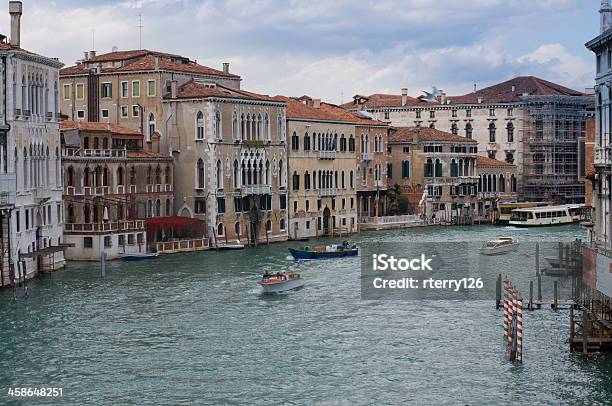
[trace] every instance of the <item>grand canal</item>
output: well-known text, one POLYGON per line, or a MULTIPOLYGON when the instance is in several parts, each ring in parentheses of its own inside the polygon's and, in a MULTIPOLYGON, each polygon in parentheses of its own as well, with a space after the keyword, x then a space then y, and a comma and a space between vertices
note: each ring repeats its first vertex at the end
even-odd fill
MULTIPOLYGON (((287 260, 287 247, 299 245, 291 242, 233 252, 207 252, 170 256, 139 263, 109 262, 105 282, 100 279, 98 263, 70 263, 65 269, 30 282, 27 297, 21 289, 15 302, 7 288, 0 293, 0 404, 141 404, 409 404, 612 404, 612 356, 597 355, 585 362, 568 351, 568 311, 544 309, 525 314, 525 363, 517 366, 505 360, 500 313, 494 309, 493 299, 485 301, 373 301, 361 300, 359 258, 319 262, 296 263, 287 260), (305 289, 270 297, 262 296, 256 284, 258 273, 280 269, 298 270, 307 278, 305 289), (63 387, 63 399, 16 399, 5 396, 9 387, 63 387)), ((428 228, 360 234, 352 239, 361 247, 380 240, 398 243, 483 241, 505 233, 519 236, 525 256, 532 255, 534 242, 570 241, 585 236, 579 226, 524 230, 480 226, 460 228, 428 228)), ((523 281, 534 270, 498 256, 500 272, 512 272, 523 281)))

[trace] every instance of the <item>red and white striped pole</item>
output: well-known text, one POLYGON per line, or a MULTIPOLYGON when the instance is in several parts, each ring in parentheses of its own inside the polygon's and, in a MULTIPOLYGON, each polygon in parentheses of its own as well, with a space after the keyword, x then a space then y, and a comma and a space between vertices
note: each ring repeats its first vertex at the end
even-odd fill
POLYGON ((522 349, 523 325, 522 327, 523 321, 522 317, 523 311, 523 300, 520 296, 517 301, 517 312, 516 316, 517 324, 516 322, 517 327, 516 348, 516 361, 522 362, 522 349))
POLYGON ((504 332, 504 338, 507 338, 509 334, 510 317, 509 316, 509 282, 506 278, 504 281, 503 312, 503 318, 504 332))

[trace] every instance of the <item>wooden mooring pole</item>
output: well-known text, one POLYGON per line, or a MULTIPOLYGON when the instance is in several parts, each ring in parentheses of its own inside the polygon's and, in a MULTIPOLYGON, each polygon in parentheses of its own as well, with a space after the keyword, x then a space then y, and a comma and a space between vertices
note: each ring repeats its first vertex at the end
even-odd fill
POLYGON ((534 309, 533 306, 533 281, 530 281, 529 290, 529 297, 528 310, 530 310, 530 311, 534 309))
POLYGON ((539 247, 539 243, 536 242, 535 249, 535 269, 536 275, 539 275, 540 273, 539 262, 540 264, 539 257, 540 251, 539 247))
POLYGON ((575 327, 574 320, 574 307, 570 306, 569 312, 570 326, 570 337, 569 341, 570 345, 570 352, 573 352, 574 348, 575 327))
POLYGON ((554 310, 558 310, 558 282, 556 281, 554 281, 553 290, 553 300, 552 307, 554 310))
POLYGON ((501 301, 502 281, 502 276, 503 275, 499 274, 496 283, 496 291, 495 306, 498 310, 501 306, 501 301))
POLYGON ((538 302, 541 303, 542 301, 542 297, 541 280, 541 276, 542 275, 538 274, 537 279, 537 294, 538 302))

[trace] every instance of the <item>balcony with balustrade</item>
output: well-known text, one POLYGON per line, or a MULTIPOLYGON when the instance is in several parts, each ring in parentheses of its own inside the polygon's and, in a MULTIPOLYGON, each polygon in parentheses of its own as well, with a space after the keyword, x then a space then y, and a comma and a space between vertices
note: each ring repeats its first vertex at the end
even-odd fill
POLYGON ((318 151, 318 155, 319 159, 326 160, 332 160, 336 159, 337 152, 334 150, 320 150, 322 151, 318 151))
POLYGON ((332 197, 337 195, 338 193, 338 189, 336 188, 322 188, 318 190, 319 197, 332 197))
POLYGON ((610 147, 596 146, 595 149, 594 165, 597 167, 609 167, 612 165, 610 147))
POLYGON ((372 161, 374 157, 374 154, 370 152, 365 152, 367 153, 361 153, 361 160, 364 161, 372 161))
POLYGON ((243 185, 241 188, 241 195, 243 196, 254 195, 267 195, 271 194, 271 185, 261 184, 253 184, 249 185, 243 185))
POLYGON ((101 223, 66 223, 64 226, 64 232, 67 234, 100 234, 118 232, 145 231, 145 220, 133 220, 131 221, 125 221, 101 223))

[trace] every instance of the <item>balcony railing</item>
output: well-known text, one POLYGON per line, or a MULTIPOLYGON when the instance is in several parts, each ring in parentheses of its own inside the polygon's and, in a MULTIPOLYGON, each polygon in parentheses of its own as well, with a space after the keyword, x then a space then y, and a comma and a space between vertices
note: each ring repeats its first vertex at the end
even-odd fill
POLYGON ((599 166, 604 165, 608 166, 612 164, 611 160, 610 148, 598 146, 596 146, 595 149, 595 153, 594 164, 599 166))
POLYGON ((106 195, 110 194, 110 188, 107 186, 97 186, 99 187, 95 187, 94 192, 95 195, 106 195))
POLYGON ((66 157, 98 158, 126 158, 127 154, 126 149, 93 149, 71 148, 65 148, 63 151, 63 156, 66 157))
POLYGON ((336 159, 336 151, 334 150, 330 150, 332 151, 319 151, 319 159, 324 159, 331 160, 336 159))
POLYGON ((135 220, 133 221, 127 221, 103 223, 65 223, 64 228, 65 232, 70 233, 98 233, 105 232, 128 231, 145 231, 145 220, 135 220))
POLYGON ((361 160, 364 161, 369 161, 373 160, 373 153, 369 152, 367 153, 361 153, 361 160))
POLYGON ((269 185, 243 185, 241 189, 242 193, 243 196, 252 195, 256 195, 271 194, 271 186, 269 185))
POLYGON ((389 216, 373 217, 363 216, 359 217, 359 222, 363 224, 405 224, 412 223, 416 224, 421 222, 418 215, 400 215, 396 216, 389 216))
POLYGON ((321 188, 323 189, 319 189, 319 196, 321 197, 336 196, 338 193, 338 189, 336 188, 321 188))
POLYGON ((161 242, 156 243, 156 251, 161 254, 166 254, 182 252, 187 252, 205 250, 209 248, 208 241, 207 239, 199 238, 201 239, 180 240, 161 242))
POLYGON ((119 194, 125 194, 125 186, 123 185, 117 185, 116 188, 116 193, 119 194))

